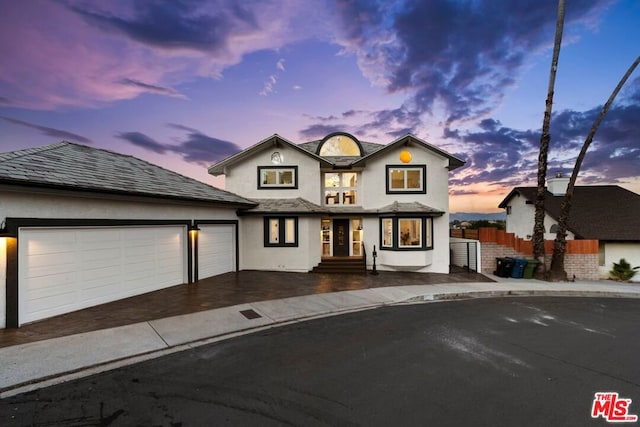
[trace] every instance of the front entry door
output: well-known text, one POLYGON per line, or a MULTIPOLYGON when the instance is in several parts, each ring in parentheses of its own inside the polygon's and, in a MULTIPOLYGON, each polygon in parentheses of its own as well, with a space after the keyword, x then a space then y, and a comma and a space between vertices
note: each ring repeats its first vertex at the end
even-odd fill
POLYGON ((349 256, 349 219, 333 219, 333 256, 349 256))

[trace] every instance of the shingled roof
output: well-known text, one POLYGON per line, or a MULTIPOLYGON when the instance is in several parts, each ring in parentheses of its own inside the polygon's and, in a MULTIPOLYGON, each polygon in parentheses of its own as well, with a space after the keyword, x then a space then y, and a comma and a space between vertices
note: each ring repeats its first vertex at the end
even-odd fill
MULTIPOLYGON (((574 191, 571 211, 567 228, 579 239, 596 239, 606 241, 640 241, 640 195, 615 185, 603 185, 599 186, 575 186, 574 191)), ((557 221, 564 196, 554 196, 547 190, 545 201, 545 209, 548 215, 557 221)), ((521 195, 531 202, 535 202, 536 187, 516 187, 504 200, 499 207, 505 207, 511 197, 517 194, 521 195)))
POLYGON ((252 201, 134 157, 83 145, 64 141, 45 146, 4 153, 0 153, 0 183, 81 191, 89 191, 114 194, 144 196, 228 204, 237 207, 250 207, 256 205, 252 201))

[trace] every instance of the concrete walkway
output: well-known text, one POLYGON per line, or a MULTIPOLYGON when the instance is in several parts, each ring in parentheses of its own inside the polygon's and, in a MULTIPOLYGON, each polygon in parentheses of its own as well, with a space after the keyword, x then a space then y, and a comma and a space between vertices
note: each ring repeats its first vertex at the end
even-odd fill
POLYGON ((522 279, 506 279, 490 276, 495 282, 456 283, 383 287, 318 294, 247 303, 117 327, 24 344, 0 348, 0 398, 20 393, 150 359, 247 333, 303 320, 395 304, 479 297, 524 296, 564 296, 640 298, 640 284, 625 284, 608 281, 551 283, 522 279))

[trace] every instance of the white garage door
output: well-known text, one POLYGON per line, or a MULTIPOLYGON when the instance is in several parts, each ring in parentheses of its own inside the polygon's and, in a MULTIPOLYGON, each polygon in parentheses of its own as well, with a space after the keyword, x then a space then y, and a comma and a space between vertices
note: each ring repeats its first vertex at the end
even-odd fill
POLYGON ((178 226, 161 227, 48 228, 34 229, 19 229, 19 323, 21 324, 156 290, 186 282, 186 255, 185 228, 178 226))
POLYGON ((236 253, 235 246, 235 226, 226 224, 224 225, 206 225, 200 224, 198 235, 198 279, 202 279, 227 272, 235 271, 235 257, 236 253))

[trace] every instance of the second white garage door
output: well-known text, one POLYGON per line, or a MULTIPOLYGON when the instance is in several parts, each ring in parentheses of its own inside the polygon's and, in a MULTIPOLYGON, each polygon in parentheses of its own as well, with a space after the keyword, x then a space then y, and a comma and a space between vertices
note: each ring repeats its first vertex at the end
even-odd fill
POLYGON ((144 293, 186 282, 186 229, 181 226, 153 227, 60 228, 20 229, 18 254, 19 272, 18 286, 19 294, 18 317, 21 324, 144 293))
POLYGON ((236 270, 235 225, 228 224, 210 225, 199 224, 200 231, 198 233, 198 279, 202 279, 216 275, 236 270))

